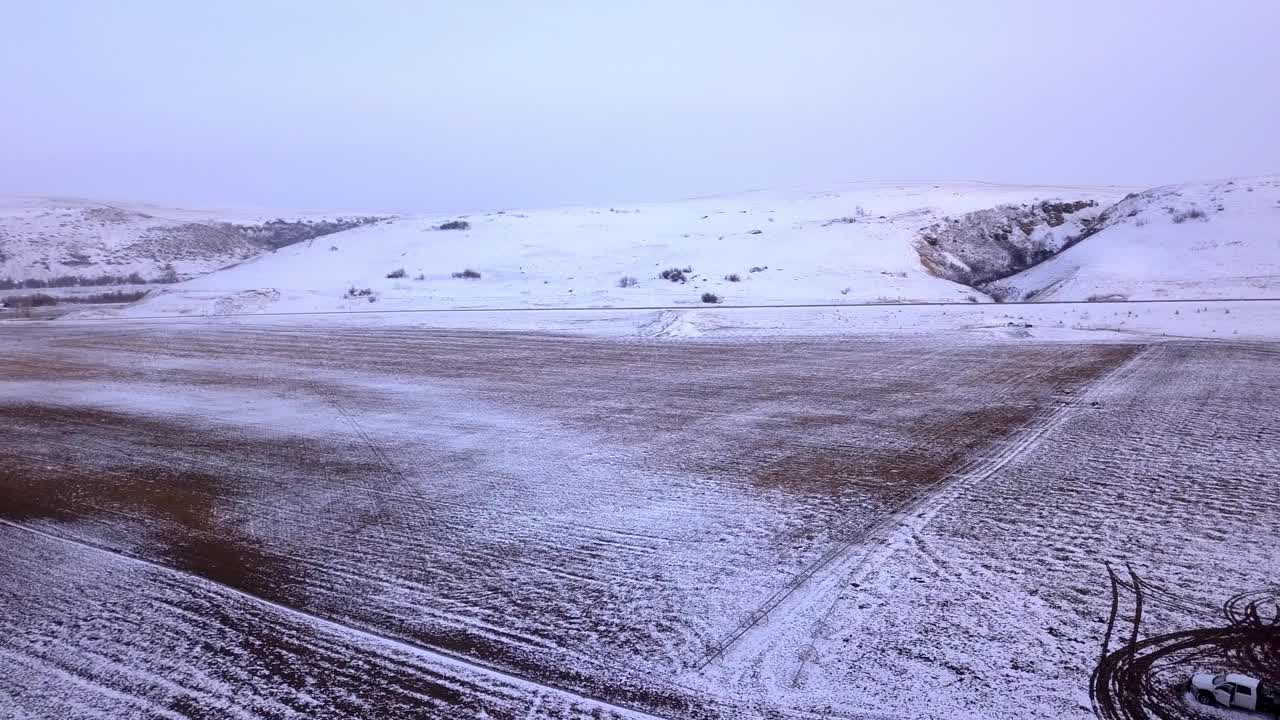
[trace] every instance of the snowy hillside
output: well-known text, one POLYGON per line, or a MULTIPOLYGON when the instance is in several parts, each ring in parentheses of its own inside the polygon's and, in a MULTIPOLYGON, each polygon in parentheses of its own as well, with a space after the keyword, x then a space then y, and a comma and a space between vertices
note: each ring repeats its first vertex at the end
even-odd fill
POLYGON ((0 280, 9 284, 40 283, 58 278, 68 279, 58 286, 74 284, 70 278, 100 279, 104 276, 123 278, 130 276, 150 280, 164 275, 170 265, 179 277, 199 275, 249 258, 283 242, 316 233, 350 227, 367 218, 353 216, 338 222, 337 216, 314 213, 251 211, 186 210, 131 204, 110 204, 85 200, 19 196, 0 196, 0 280))
POLYGON ((1105 211, 1077 244, 1028 270, 982 287, 993 295, 1010 299, 1052 300, 1275 297, 1280 294, 1280 175, 1161 187, 1128 197, 1105 211))
POLYGON ((1034 203, 1046 200, 1116 202, 1129 188, 1036 187, 967 183, 856 183, 832 189, 771 190, 658 204, 573 208, 402 219, 360 228, 285 249, 164 290, 126 312, 134 314, 440 308, 702 305, 703 293, 714 293, 725 304, 938 301, 987 301, 980 292, 926 272, 913 243, 920 230, 951 216, 1000 205, 1034 203), (464 220, 467 229, 438 229, 446 222, 464 220), (664 270, 680 270, 676 280, 660 278, 664 270), (453 277, 469 270, 479 277, 453 277))

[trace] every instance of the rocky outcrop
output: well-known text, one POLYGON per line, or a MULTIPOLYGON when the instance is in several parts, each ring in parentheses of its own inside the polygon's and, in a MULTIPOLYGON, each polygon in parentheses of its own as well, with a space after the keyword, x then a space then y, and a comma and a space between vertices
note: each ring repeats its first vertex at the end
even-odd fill
POLYGON ((1005 205, 973 212, 957 217, 947 218, 920 231, 915 246, 925 268, 936 276, 975 287, 1013 274, 1040 263, 1088 235, 1093 222, 1100 216, 1098 206, 1095 200, 1047 200, 1033 204, 1005 205))

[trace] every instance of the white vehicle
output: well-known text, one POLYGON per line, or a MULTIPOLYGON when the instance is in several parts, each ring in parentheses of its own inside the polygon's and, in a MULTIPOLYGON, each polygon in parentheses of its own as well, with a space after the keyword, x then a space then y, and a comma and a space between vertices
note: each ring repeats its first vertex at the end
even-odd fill
POLYGON ((1200 702, 1206 704, 1216 703, 1226 707, 1275 713, 1280 713, 1280 694, 1276 690, 1266 686, 1257 679, 1249 676, 1234 673, 1214 675, 1206 673, 1195 673, 1188 683, 1189 688, 1200 702))

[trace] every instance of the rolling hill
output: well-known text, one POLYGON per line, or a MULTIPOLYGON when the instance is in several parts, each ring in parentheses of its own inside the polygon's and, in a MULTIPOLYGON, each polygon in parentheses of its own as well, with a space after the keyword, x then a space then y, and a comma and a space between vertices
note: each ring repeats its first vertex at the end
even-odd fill
POLYGON ((218 210, 191 210, 74 199, 25 196, 0 196, 0 284, 16 287, 42 287, 51 282, 60 287, 81 284, 109 285, 114 278, 134 281, 195 277, 252 257, 273 248, 379 219, 366 216, 340 216, 324 213, 218 210))
POLYGON ((1122 197, 1129 188, 1008 186, 979 183, 856 183, 834 188, 760 191, 672 202, 608 207, 578 207, 405 218, 350 230, 313 243, 292 246, 160 291, 128 312, 190 314, 371 309, 700 305, 705 292, 728 304, 939 301, 988 301, 980 291, 929 273, 912 243, 921 230, 949 217, 999 205, 1057 200, 1108 205, 1122 197), (680 270, 674 280, 660 277, 669 270, 680 270), (469 270, 479 277, 454 277, 469 270))

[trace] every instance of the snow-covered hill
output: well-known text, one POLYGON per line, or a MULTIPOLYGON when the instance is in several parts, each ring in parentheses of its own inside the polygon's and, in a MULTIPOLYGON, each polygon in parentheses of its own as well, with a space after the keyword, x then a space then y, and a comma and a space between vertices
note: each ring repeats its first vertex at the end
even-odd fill
POLYGON ((152 280, 169 272, 181 277, 200 275, 246 259, 285 242, 316 233, 346 228, 369 218, 348 216, 340 220, 334 214, 256 211, 190 210, 72 199, 0 195, 0 280, 6 284, 41 283, 62 277, 64 286, 79 277, 93 280, 130 277, 152 280))
POLYGON ((1062 300, 1201 298, 1247 298, 1280 296, 1280 175, 1160 187, 1128 197, 1102 213, 1080 242, 1030 269, 983 287, 996 296, 1009 299, 1062 300))
POLYGON ((396 219, 283 249, 227 269, 168 288, 127 311, 132 314, 188 314, 365 309, 703 305, 703 293, 712 293, 728 304, 937 301, 988 301, 987 297, 969 287, 929 273, 913 244, 921 230, 951 216, 1007 204, 1030 204, 1046 200, 1091 201, 1107 207, 1131 188, 1006 186, 980 183, 855 183, 834 188, 761 191, 659 204, 569 208, 396 219), (664 270, 681 270, 684 281, 661 278, 664 270), (466 221, 467 229, 438 229, 454 220, 466 221), (476 278, 453 277, 468 270, 479 274, 476 278))

